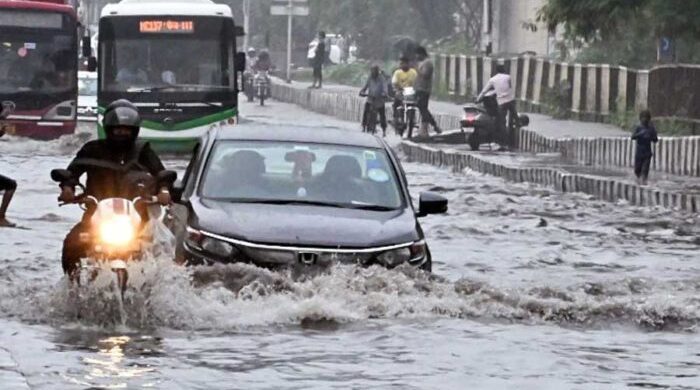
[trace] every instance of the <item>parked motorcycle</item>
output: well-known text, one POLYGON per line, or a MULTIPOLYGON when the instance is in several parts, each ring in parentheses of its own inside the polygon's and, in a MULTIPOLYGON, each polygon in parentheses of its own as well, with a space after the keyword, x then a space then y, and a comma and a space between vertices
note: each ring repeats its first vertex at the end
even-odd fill
POLYGON ((401 138, 408 129, 408 139, 412 137, 413 130, 416 126, 417 110, 418 112, 416 93, 414 88, 410 87, 406 87, 397 97, 401 103, 394 114, 394 127, 397 133, 401 138))
MULTIPOLYGON (((462 131, 469 128, 473 128, 473 132, 469 137, 468 142, 472 150, 479 150, 480 145, 496 142, 504 146, 508 144, 507 136, 498 126, 499 108, 495 95, 490 96, 486 96, 481 99, 463 106, 464 115, 460 123, 462 131)), ((529 125, 529 116, 519 113, 515 126, 519 128, 529 125)))
MULTIPOLYGON (((85 188, 81 183, 79 187, 84 191, 72 202, 58 204, 62 206, 68 204, 76 204, 84 210, 89 221, 90 229, 88 233, 82 233, 80 238, 88 247, 87 257, 81 260, 81 269, 92 273, 94 277, 96 271, 104 265, 108 265, 115 275, 117 285, 122 295, 126 290, 129 277, 127 269, 127 263, 140 260, 145 252, 153 243, 153 223, 163 223, 170 210, 158 204, 156 197, 151 195, 153 178, 146 173, 147 178, 134 183, 140 195, 130 200, 125 198, 109 198, 100 201, 93 197, 85 194, 85 188)), ((70 171, 63 169, 56 169, 51 172, 52 180, 61 183, 70 179, 72 175, 70 171)), ((171 171, 162 171, 157 178, 158 183, 174 183, 177 174, 171 171)))

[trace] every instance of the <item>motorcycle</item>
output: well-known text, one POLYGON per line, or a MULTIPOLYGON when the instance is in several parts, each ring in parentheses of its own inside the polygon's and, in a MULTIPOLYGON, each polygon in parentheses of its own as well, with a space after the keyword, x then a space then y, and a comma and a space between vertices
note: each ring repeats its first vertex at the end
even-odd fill
MULTIPOLYGON (((363 124, 363 131, 372 134, 376 134, 376 128, 379 121, 379 110, 384 109, 383 105, 380 107, 375 107, 376 99, 380 99, 385 102, 384 98, 369 97, 367 102, 365 106, 365 111, 363 115, 362 126, 363 124)), ((367 93, 362 93, 358 96, 363 97, 368 97, 367 93)))
MULTIPOLYGON (((460 125, 462 131, 469 128, 473 128, 473 132, 469 137, 468 142, 472 150, 479 150, 480 145, 495 142, 504 145, 508 144, 507 135, 499 128, 498 119, 500 115, 498 103, 494 94, 480 99, 475 99, 475 103, 470 103, 463 106, 464 113, 460 125)), ((529 117, 520 113, 514 125, 519 128, 529 125, 529 117)))
POLYGON ((253 78, 253 90, 256 97, 258 97, 261 106, 264 106, 265 99, 269 97, 270 93, 270 79, 268 71, 258 71, 253 78))
MULTIPOLYGON (((83 193, 76 196, 74 201, 59 203, 59 206, 74 204, 80 206, 88 217, 90 230, 80 235, 80 239, 88 248, 86 258, 81 260, 81 269, 92 273, 93 280, 99 269, 106 265, 115 273, 117 286, 123 297, 127 287, 129 277, 127 269, 128 263, 140 260, 153 243, 153 234, 152 223, 163 223, 169 212, 167 208, 159 205, 156 196, 148 195, 151 186, 152 176, 145 174, 148 178, 141 177, 136 185, 140 195, 130 200, 125 198, 111 198, 99 200, 92 196, 85 194, 85 186, 78 184, 83 193), (150 206, 156 206, 155 212, 150 206)), ((56 169, 51 172, 51 179, 61 184, 73 176, 69 170, 56 169)), ((171 171, 162 171, 157 178, 158 183, 174 183, 177 174, 171 171)))
POLYGON ((408 139, 412 137, 413 130, 416 126, 416 114, 418 110, 417 105, 416 93, 414 87, 406 87, 397 97, 400 101, 400 105, 398 106, 394 115, 394 127, 398 136, 402 138, 407 129, 408 131, 408 139))

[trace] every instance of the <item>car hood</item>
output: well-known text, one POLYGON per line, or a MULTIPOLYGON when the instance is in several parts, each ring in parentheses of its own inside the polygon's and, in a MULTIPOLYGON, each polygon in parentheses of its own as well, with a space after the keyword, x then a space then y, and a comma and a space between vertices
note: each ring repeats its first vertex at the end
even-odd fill
POLYGON ((261 244, 349 248, 366 248, 392 245, 414 241, 421 238, 415 217, 410 208, 384 212, 301 205, 276 205, 232 203, 198 199, 192 202, 191 224, 205 231, 237 239, 261 244))

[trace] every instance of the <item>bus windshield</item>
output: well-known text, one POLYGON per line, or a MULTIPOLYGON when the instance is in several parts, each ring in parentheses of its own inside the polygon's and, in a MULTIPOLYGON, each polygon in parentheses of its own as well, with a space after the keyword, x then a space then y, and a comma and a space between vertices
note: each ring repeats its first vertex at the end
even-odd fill
POLYGON ((5 17, 0 17, 0 93, 6 94, 27 93, 53 93, 69 91, 74 88, 76 80, 77 62, 76 48, 77 40, 75 31, 64 31, 49 27, 61 28, 62 15, 51 13, 20 13, 31 17, 18 18, 10 19, 8 15, 14 15, 19 13, 0 10, 5 17), (28 27, 21 23, 36 22, 46 22, 40 27, 28 27), (16 23, 8 25, 7 21, 16 23))
POLYGON ((230 28, 222 18, 204 17, 171 20, 170 18, 150 17, 121 17, 103 20, 100 28, 101 34, 102 90, 106 92, 138 93, 146 91, 171 92, 200 92, 233 90, 231 43, 230 28))

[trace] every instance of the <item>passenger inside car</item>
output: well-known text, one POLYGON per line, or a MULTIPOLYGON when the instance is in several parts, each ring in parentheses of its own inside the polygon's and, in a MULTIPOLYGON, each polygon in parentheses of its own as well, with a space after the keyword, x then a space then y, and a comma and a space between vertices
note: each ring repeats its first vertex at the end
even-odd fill
POLYGON ((367 202, 368 198, 367 193, 363 187, 362 180, 362 169, 358 161, 355 157, 348 155, 336 155, 327 160, 324 171, 314 181, 311 185, 310 192, 324 201, 340 203, 367 202))
POLYGON ((250 150, 240 150, 225 156, 216 164, 216 173, 209 177, 205 184, 206 191, 211 197, 218 198, 264 199, 270 197, 271 193, 269 189, 264 175, 266 171, 265 160, 263 156, 257 152, 250 150))

